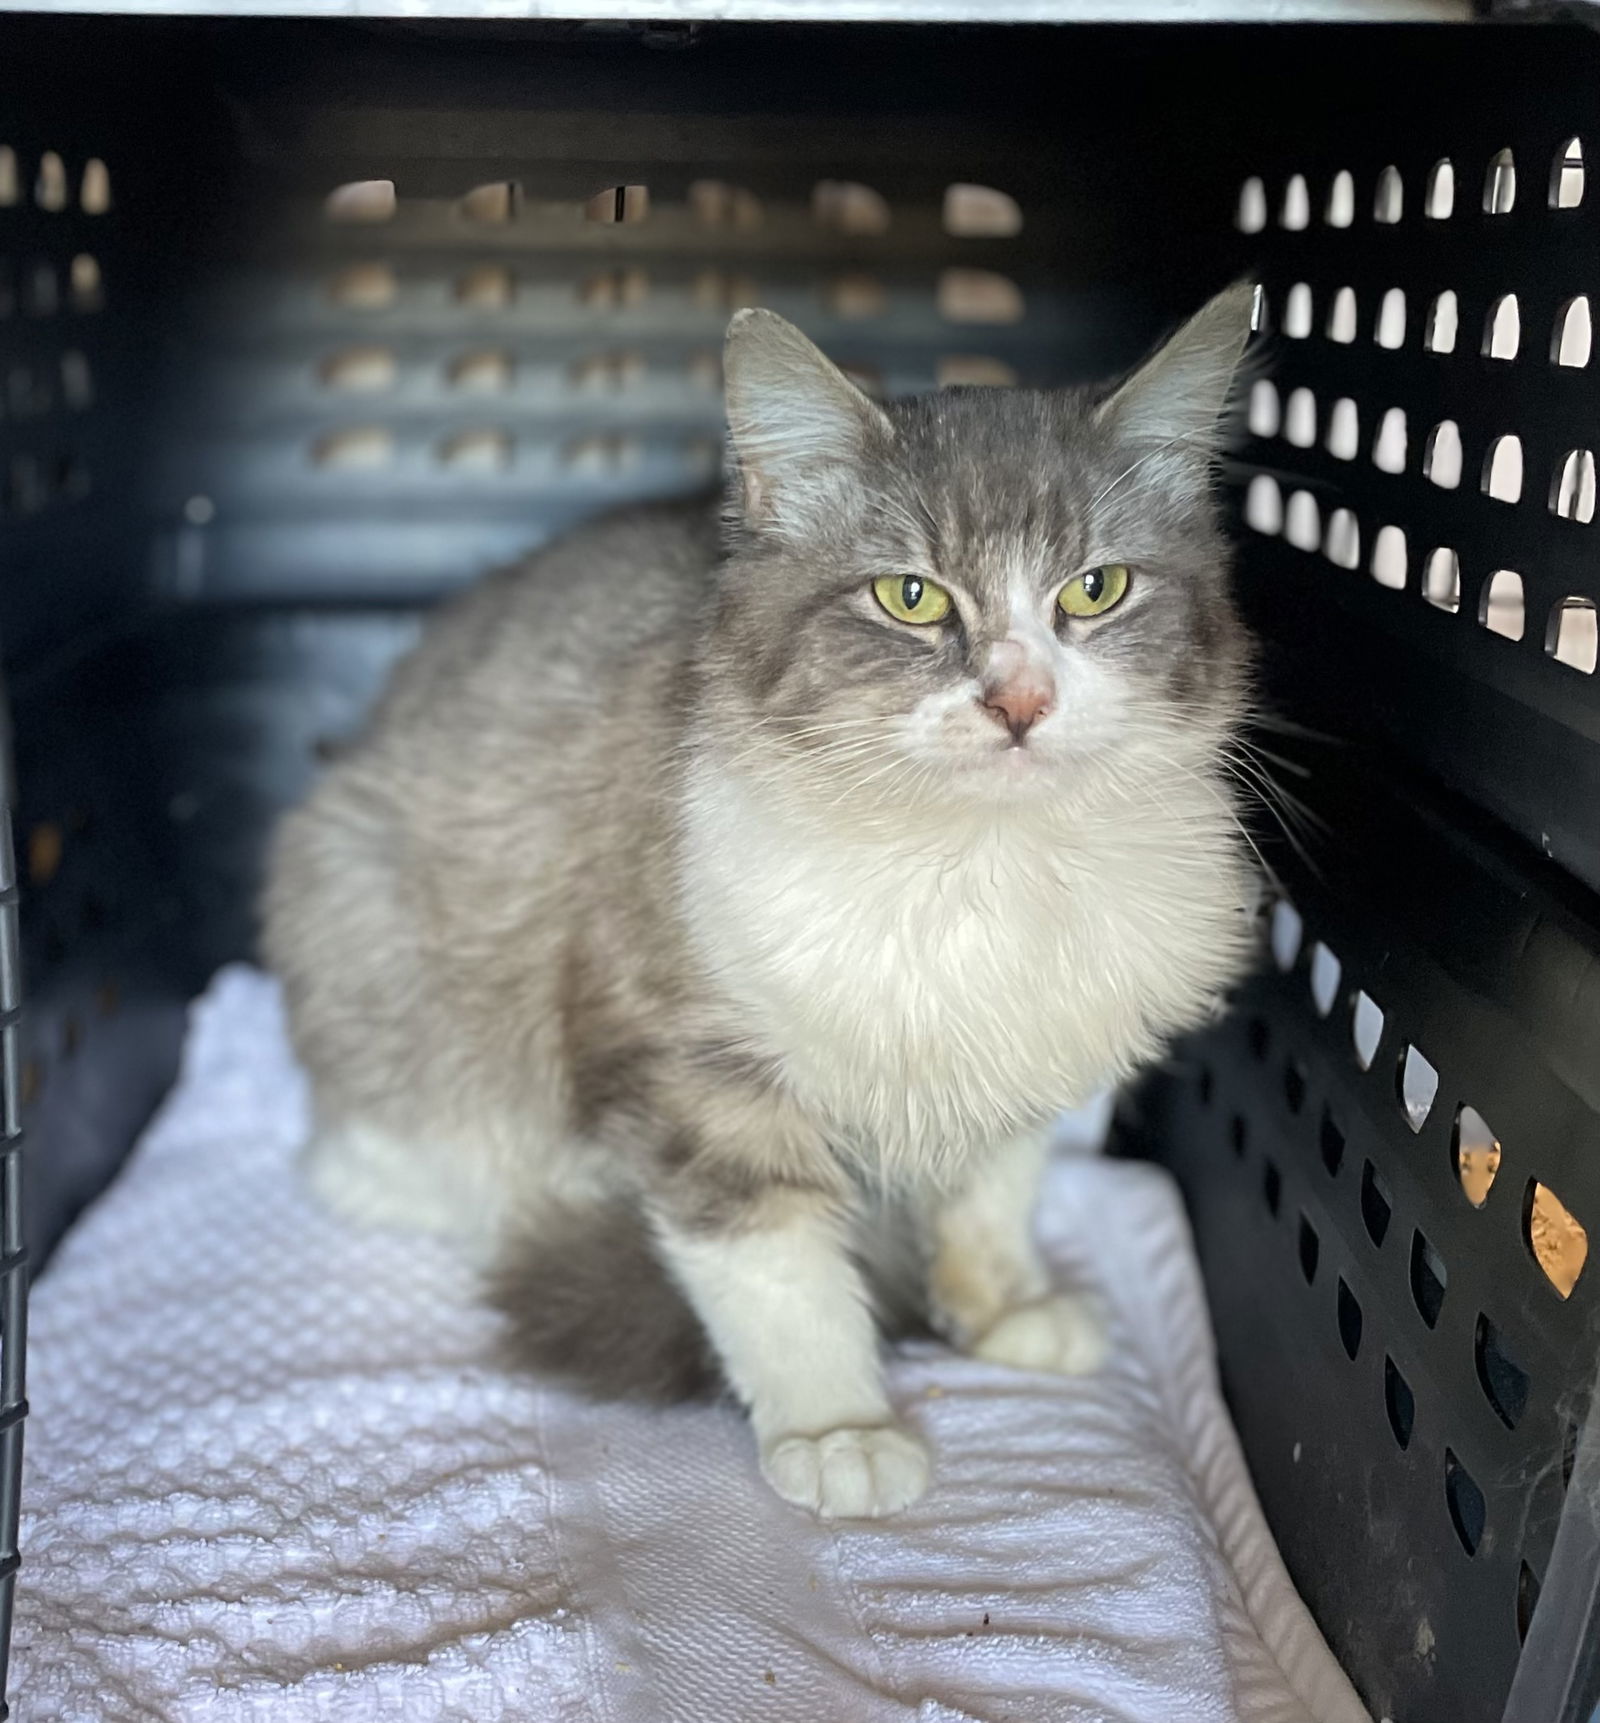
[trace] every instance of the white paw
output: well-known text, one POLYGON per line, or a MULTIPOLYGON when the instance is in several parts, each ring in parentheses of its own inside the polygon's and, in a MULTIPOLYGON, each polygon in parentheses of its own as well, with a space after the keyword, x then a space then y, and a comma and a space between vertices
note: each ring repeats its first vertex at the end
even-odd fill
POLYGON ((776 1439, 762 1454, 763 1473, 779 1496, 824 1518, 875 1518, 898 1512, 922 1495, 930 1478, 928 1451, 918 1439, 894 1425, 837 1428, 815 1436, 797 1435, 776 1439))
POLYGON ((1020 1369, 1073 1376, 1093 1373, 1104 1363, 1109 1347, 1103 1318, 1095 1301, 1082 1296, 1063 1295, 1049 1296, 1017 1307, 999 1318, 971 1349, 975 1357, 1020 1369))

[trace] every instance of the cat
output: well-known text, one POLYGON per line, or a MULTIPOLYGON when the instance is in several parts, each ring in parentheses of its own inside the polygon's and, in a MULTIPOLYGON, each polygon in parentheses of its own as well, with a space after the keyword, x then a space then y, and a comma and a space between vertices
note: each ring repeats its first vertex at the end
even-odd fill
POLYGON ((1253 879, 1223 758, 1247 704, 1251 652, 1234 610, 1212 481, 1251 324, 1252 290, 1240 284, 1218 295, 1119 385, 1051 392, 968 387, 877 405, 780 316, 755 308, 733 317, 724 353, 730 476, 725 500, 632 508, 584 527, 447 606, 394 676, 365 733, 280 828, 264 900, 264 951, 283 982, 294 1043, 314 1086, 310 1179, 334 1206, 371 1224, 436 1228, 484 1252, 520 1358, 607 1394, 676 1395, 725 1384, 748 1409, 763 1473, 782 1497, 826 1517, 892 1514, 925 1490, 930 1456, 890 1406, 881 1365, 878 1293, 903 1295, 913 1273, 933 1328, 986 1360, 1071 1374, 1098 1367, 1107 1343, 1091 1302, 1051 1288, 1030 1230, 1051 1119, 1156 1057, 1172 1035, 1207 1018, 1252 951, 1253 879))

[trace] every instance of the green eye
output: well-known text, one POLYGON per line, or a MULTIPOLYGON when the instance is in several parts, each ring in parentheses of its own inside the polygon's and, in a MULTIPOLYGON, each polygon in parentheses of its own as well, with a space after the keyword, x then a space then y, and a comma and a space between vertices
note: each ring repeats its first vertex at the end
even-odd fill
POLYGON ((1070 617, 1081 618, 1099 616, 1116 606, 1126 594, 1130 583, 1130 570, 1123 564, 1109 564, 1089 570, 1068 581, 1058 593, 1057 603, 1062 612, 1070 617))
POLYGON ((944 620, 952 609, 952 600, 948 591, 935 583, 914 575, 880 577, 872 583, 872 591, 877 601, 890 616, 901 622, 914 625, 930 625, 944 620))

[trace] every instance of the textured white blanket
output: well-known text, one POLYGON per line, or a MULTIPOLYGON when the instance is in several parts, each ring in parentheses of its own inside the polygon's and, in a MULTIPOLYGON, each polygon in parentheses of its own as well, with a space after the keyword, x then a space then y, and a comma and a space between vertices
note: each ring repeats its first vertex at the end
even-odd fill
POLYGON ((598 1408, 483 1363, 495 1319, 475 1303, 470 1275, 435 1244, 348 1231, 310 1205, 292 1172, 306 1107, 269 980, 234 969, 197 1006, 181 1081, 119 1183, 75 1231, 36 1290, 24 1542, 13 1691, 23 1723, 172 1719, 451 1723, 1002 1723, 1354 1723, 1365 1716, 1291 1588, 1261 1517, 1216 1387, 1203 1297, 1178 1198, 1156 1170, 1078 1158, 1054 1170, 1044 1219, 1064 1276, 1100 1288, 1112 1312, 1117 1350, 1104 1377, 1076 1384, 1009 1372, 925 1348, 895 1365, 894 1393, 937 1452, 935 1487, 911 1512, 885 1525, 818 1525, 780 1504, 761 1483, 743 1421, 727 1407, 660 1413, 598 1408))

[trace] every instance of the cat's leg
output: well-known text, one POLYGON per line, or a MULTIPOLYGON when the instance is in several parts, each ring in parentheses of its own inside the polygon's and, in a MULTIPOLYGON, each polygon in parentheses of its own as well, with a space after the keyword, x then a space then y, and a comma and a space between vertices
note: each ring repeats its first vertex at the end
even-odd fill
POLYGON ((957 1345, 981 1358, 1021 1368, 1075 1375, 1093 1371, 1104 1361, 1106 1346, 1103 1319, 1094 1301, 1079 1295, 1051 1293, 1048 1274, 1033 1237, 1034 1207, 1051 1136, 1046 1129, 1017 1137, 981 1159, 964 1186, 935 1204, 931 1220, 930 1296, 936 1324, 957 1345))
POLYGON ((865 1286, 845 1247, 845 1231, 835 1195, 777 1184, 755 1194, 742 1194, 732 1212, 713 1216, 679 1200, 655 1221, 664 1256, 716 1349, 728 1382, 748 1408, 764 1475, 779 1495, 824 1517, 876 1517, 896 1512, 924 1493, 930 1462, 923 1444, 896 1421, 885 1390, 877 1329, 865 1286))

